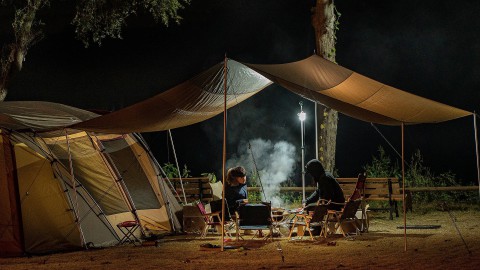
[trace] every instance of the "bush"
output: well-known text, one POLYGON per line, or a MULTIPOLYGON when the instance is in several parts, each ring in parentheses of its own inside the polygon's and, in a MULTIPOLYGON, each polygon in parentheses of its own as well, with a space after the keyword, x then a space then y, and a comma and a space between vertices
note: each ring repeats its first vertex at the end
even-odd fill
MULTIPOLYGON (((179 178, 179 175, 177 167, 174 164, 170 163, 165 163, 163 167, 162 165, 162 168, 168 178, 179 178)), ((184 164, 184 166, 181 177, 183 178, 192 176, 190 174, 190 170, 188 169, 186 164, 184 164)))
MULTIPOLYGON (((449 171, 436 175, 423 163, 423 159, 418 149, 412 156, 409 163, 406 160, 405 183, 407 187, 434 187, 461 186, 456 179, 455 174, 449 171)), ((461 202, 468 204, 476 202, 476 192, 464 191, 427 191, 423 192, 415 192, 412 198, 416 208, 423 205, 427 208, 438 208, 439 205, 455 205, 461 202)), ((377 157, 373 156, 371 164, 363 166, 367 173, 367 177, 397 177, 401 179, 401 171, 397 161, 394 165, 390 157, 385 152, 381 145, 378 150, 379 156, 377 157)))

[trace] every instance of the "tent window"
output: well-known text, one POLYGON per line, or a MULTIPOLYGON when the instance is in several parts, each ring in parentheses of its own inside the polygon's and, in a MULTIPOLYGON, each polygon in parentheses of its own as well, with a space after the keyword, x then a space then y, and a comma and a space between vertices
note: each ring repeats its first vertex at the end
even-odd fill
POLYGON ((149 180, 136 156, 130 147, 124 139, 102 141, 103 146, 114 162, 124 181, 135 205, 138 210, 143 209, 155 209, 160 208, 160 204, 150 184, 149 180))

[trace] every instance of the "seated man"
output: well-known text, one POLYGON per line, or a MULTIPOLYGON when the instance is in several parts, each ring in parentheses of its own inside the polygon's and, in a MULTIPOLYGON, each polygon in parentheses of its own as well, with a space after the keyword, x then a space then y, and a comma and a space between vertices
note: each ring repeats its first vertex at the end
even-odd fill
POLYGON ((339 184, 336 180, 333 175, 325 171, 320 161, 316 159, 311 159, 306 165, 306 172, 312 176, 314 181, 317 185, 317 189, 306 199, 305 206, 312 204, 316 205, 319 200, 323 200, 329 202, 328 209, 337 210, 341 210, 344 205, 345 201, 344 195, 342 190, 339 184))

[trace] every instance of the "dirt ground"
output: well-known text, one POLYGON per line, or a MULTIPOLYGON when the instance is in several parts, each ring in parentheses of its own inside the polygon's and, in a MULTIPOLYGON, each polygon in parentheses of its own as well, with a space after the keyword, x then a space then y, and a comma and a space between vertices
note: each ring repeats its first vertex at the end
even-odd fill
POLYGON ((322 238, 314 241, 306 240, 289 240, 284 237, 275 238, 273 242, 253 239, 249 236, 243 241, 227 241, 224 246, 233 248, 222 251, 218 248, 201 247, 206 244, 220 245, 220 237, 212 234, 201 240, 198 235, 191 234, 165 237, 157 242, 145 242, 140 246, 127 245, 108 248, 21 258, 0 258, 0 270, 39 269, 216 269, 226 269, 230 270, 241 269, 480 269, 480 213, 471 211, 438 212, 425 214, 407 213, 407 228, 411 225, 441 225, 436 229, 407 229, 407 250, 405 250, 404 230, 396 227, 404 225, 402 216, 389 221, 387 213, 376 213, 371 219, 369 232, 353 237, 345 238, 341 235, 335 235, 326 239, 322 238))

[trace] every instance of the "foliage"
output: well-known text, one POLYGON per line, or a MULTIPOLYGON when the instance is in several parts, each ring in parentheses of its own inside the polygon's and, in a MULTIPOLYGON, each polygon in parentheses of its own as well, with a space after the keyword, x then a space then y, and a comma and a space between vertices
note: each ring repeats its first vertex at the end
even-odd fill
MULTIPOLYGON (((174 164, 170 163, 165 163, 162 167, 163 171, 164 171, 168 178, 179 178, 179 175, 177 167, 174 164)), ((184 179, 186 177, 190 177, 190 170, 188 169, 186 164, 184 164, 184 167, 182 173, 181 171, 181 175, 184 179)))
MULTIPOLYGON (((288 205, 293 205, 293 204, 297 205, 301 205, 302 203, 302 193, 300 192, 283 192, 285 193, 280 193, 279 196, 284 203, 288 205)), ((287 181, 281 183, 282 188, 283 187, 291 187, 296 186, 296 185, 293 179, 287 179, 287 181)))
MULTIPOLYGON (((259 178, 257 172, 254 170, 252 170, 250 174, 250 177, 247 177, 247 186, 252 187, 260 187, 259 178)), ((248 192, 248 200, 251 202, 258 202, 262 201, 262 198, 261 191, 250 191, 252 192, 248 192)))
POLYGON ((75 32, 78 39, 83 41, 84 45, 88 47, 90 43, 95 43, 101 46, 101 41, 107 37, 114 38, 121 38, 122 29, 126 24, 126 19, 131 15, 136 14, 141 9, 148 11, 153 17, 157 23, 160 22, 167 27, 172 19, 176 24, 180 22, 181 18, 178 14, 178 10, 184 8, 184 4, 188 4, 189 0, 104 0, 86 0, 79 2, 76 8, 76 13, 72 23, 76 28, 75 32))
POLYGON ((212 183, 216 183, 217 181, 216 175, 213 173, 201 173, 201 176, 204 176, 209 178, 209 182, 212 183))
MULTIPOLYGON (((409 162, 406 161, 405 181, 406 187, 436 187, 459 186, 454 173, 450 172, 443 172, 437 175, 431 172, 430 168, 425 165, 419 149, 411 157, 409 162)), ((415 192, 413 195, 413 202, 415 208, 421 205, 427 206, 432 204, 436 205, 445 204, 454 205, 459 201, 468 203, 475 201, 475 197, 472 192, 464 191, 433 191, 431 192, 415 192)), ((398 163, 393 164, 389 156, 385 153, 384 149, 380 146, 378 151, 379 153, 378 157, 373 156, 371 164, 363 166, 367 173, 367 177, 397 177, 401 178, 401 174, 398 163)))
MULTIPOLYGON (((167 26, 172 21, 179 24, 181 18, 177 12, 185 7, 191 0, 82 0, 80 1, 72 1, 71 7, 77 9, 73 14, 72 23, 75 27, 76 38, 82 41, 86 48, 93 43, 100 46, 102 41, 106 38, 121 38, 121 33, 126 24, 126 19, 131 16, 143 11, 151 14, 155 21, 167 26)), ((2 39, 0 59, 0 101, 4 100, 7 94, 8 86, 14 74, 21 70, 29 49, 44 38, 44 25, 42 21, 45 14, 53 14, 57 16, 70 13, 64 10, 48 13, 43 11, 51 5, 49 0, 0 0, 1 15, 0 24, 9 29, 8 33, 0 33, 2 39)))
POLYGON ((389 156, 385 152, 385 151, 381 145, 378 149, 379 157, 373 156, 371 164, 368 164, 363 167, 367 173, 367 177, 373 178, 374 177, 400 177, 401 175, 400 169, 398 163, 393 164, 389 156))

